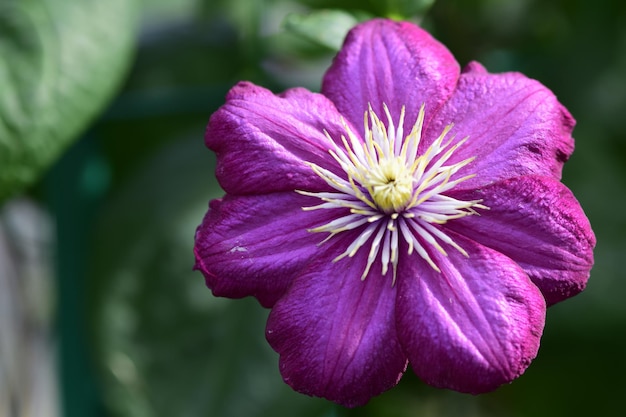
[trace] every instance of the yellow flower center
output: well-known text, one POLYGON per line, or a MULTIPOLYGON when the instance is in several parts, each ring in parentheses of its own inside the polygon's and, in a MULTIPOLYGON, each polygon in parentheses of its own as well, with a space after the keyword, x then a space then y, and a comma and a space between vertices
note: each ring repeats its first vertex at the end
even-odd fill
POLYGON ((413 194, 413 178, 409 168, 405 164, 402 158, 394 156, 390 158, 384 158, 377 163, 371 170, 365 179, 362 185, 368 189, 369 193, 377 207, 387 214, 402 211, 411 201, 413 194))

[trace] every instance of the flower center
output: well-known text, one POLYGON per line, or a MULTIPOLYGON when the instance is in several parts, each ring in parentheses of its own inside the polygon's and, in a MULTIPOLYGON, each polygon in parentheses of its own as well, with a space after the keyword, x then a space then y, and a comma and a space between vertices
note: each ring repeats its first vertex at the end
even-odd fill
POLYGON ((413 177, 408 167, 406 167, 402 158, 393 156, 392 158, 384 158, 375 165, 365 179, 362 185, 367 188, 372 199, 376 206, 385 213, 389 214, 402 211, 410 202, 413 195, 413 177))
POLYGON ((448 256, 442 244, 452 247, 467 256, 466 252, 447 235, 441 226, 450 220, 478 214, 475 209, 489 209, 478 200, 465 201, 446 196, 447 192, 475 175, 457 176, 458 172, 475 159, 469 158, 456 163, 446 164, 453 154, 468 138, 463 139, 452 145, 454 138, 444 144, 444 139, 453 126, 449 124, 423 154, 418 155, 424 117, 424 105, 420 110, 416 121, 410 133, 404 137, 403 129, 405 110, 403 106, 397 129, 386 105, 384 105, 387 122, 386 126, 370 107, 364 117, 365 139, 359 138, 343 120, 343 126, 347 136, 341 136, 342 148, 325 132, 332 147, 329 152, 345 173, 346 177, 339 176, 317 165, 309 163, 314 172, 322 178, 335 191, 331 192, 311 192, 296 190, 300 194, 320 198, 324 203, 303 210, 332 209, 343 209, 342 214, 329 223, 308 231, 313 232, 326 232, 330 234, 322 243, 342 232, 357 229, 361 232, 334 261, 354 256, 358 250, 369 242, 370 250, 361 279, 365 279, 375 261, 380 260, 382 267, 382 276, 386 275, 391 264, 395 283, 399 256, 398 252, 400 237, 406 242, 409 257, 415 250, 435 271, 441 271, 432 258, 433 250, 448 256))

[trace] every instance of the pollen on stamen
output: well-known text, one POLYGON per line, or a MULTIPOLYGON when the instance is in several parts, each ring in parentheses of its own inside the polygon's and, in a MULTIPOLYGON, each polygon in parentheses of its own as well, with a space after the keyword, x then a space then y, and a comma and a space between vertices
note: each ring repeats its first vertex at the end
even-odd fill
POLYGON ((380 261, 380 276, 386 276, 391 270, 393 286, 396 282, 400 256, 410 257, 415 253, 435 271, 440 272, 435 255, 447 256, 444 244, 466 256, 467 252, 450 237, 441 226, 454 219, 479 214, 478 210, 488 210, 479 200, 464 201, 456 199, 444 194, 475 175, 464 171, 473 161, 474 157, 446 165, 458 148, 468 141, 467 137, 457 141, 453 137, 446 141, 446 137, 454 126, 448 125, 423 153, 419 154, 424 118, 424 104, 420 109, 416 120, 409 134, 402 136, 406 108, 402 107, 397 127, 387 106, 383 103, 386 125, 369 106, 364 115, 364 138, 360 138, 343 120, 345 134, 335 140, 325 131, 330 147, 328 153, 346 175, 337 175, 312 163, 307 164, 334 191, 328 192, 312 192, 297 190, 300 194, 321 199, 323 203, 302 208, 306 210, 335 209, 349 209, 349 214, 345 214, 323 225, 307 230, 313 233, 330 233, 320 244, 347 231, 358 234, 332 262, 338 262, 345 258, 352 258, 365 246, 370 246, 361 279, 368 277, 375 262, 380 261), (400 253, 400 239, 405 242, 407 248, 405 256, 400 253))

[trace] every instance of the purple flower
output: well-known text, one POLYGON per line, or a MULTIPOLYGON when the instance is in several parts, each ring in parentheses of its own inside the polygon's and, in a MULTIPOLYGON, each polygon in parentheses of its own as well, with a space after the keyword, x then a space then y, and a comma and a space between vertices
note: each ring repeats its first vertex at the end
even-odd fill
POLYGON ((297 88, 278 95, 250 83, 240 83, 228 93, 226 104, 211 117, 206 133, 206 145, 217 154, 217 177, 227 195, 213 202, 196 234, 196 265, 215 295, 236 298, 252 295, 271 310, 266 331, 267 340, 280 355, 280 370, 286 382, 298 391, 349 406, 361 405, 396 384, 409 365, 428 384, 470 393, 487 392, 520 376, 537 354, 547 306, 575 295, 585 287, 593 261, 594 234, 575 196, 560 182, 562 166, 573 151, 573 118, 545 86, 518 73, 490 74, 476 62, 462 70, 448 50, 416 25, 376 19, 354 27, 324 78, 321 95, 297 88))

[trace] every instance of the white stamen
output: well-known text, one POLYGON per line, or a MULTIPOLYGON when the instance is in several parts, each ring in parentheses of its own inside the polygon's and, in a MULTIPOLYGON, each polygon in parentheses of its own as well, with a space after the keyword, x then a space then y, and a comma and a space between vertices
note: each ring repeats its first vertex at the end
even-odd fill
POLYGON ((467 257, 468 253, 450 237, 441 226, 451 220, 479 213, 475 209, 489 209, 480 200, 462 201, 443 194, 475 175, 464 175, 457 178, 456 174, 469 165, 475 158, 470 158, 446 165, 457 149, 465 143, 468 138, 457 141, 453 138, 444 143, 445 138, 453 125, 446 126, 443 131, 422 154, 418 154, 424 122, 424 104, 420 109, 414 125, 409 134, 404 138, 405 107, 402 107, 398 125, 394 124, 389 108, 383 103, 383 108, 387 121, 385 126, 370 106, 364 116, 364 141, 342 120, 346 135, 335 141, 328 133, 324 132, 330 143, 329 153, 345 173, 346 177, 339 176, 313 163, 309 163, 314 172, 337 192, 312 192, 296 190, 300 194, 321 199, 323 204, 302 208, 306 210, 331 209, 349 209, 350 213, 337 218, 328 223, 308 230, 312 232, 325 232, 330 234, 322 243, 342 232, 363 228, 354 241, 332 262, 336 262, 346 257, 354 257, 361 247, 371 242, 366 264, 361 279, 365 279, 374 263, 380 259, 382 276, 388 273, 391 265, 393 286, 396 280, 400 254, 400 236, 408 246, 407 255, 411 256, 414 251, 436 271, 441 272, 432 255, 437 252, 446 257, 447 253, 442 244, 448 245, 467 257))

